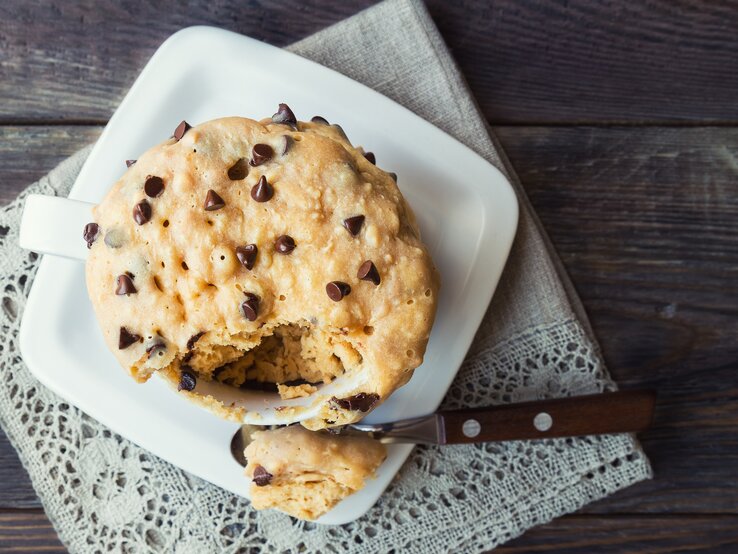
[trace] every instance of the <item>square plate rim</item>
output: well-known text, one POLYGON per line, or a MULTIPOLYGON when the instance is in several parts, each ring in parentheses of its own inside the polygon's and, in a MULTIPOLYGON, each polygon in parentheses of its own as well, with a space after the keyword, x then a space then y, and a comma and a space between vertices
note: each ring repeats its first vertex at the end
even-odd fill
MULTIPOLYGON (((70 198, 86 200, 78 196, 79 186, 86 178, 92 162, 102 149, 108 137, 133 95, 145 82, 145 77, 155 66, 154 62, 163 57, 163 53, 180 47, 194 37, 198 39, 204 34, 215 34, 221 39, 242 41, 248 45, 271 49, 287 59, 299 58, 299 63, 330 74, 332 78, 340 80, 354 89, 361 89, 363 93, 404 112, 404 116, 412 119, 418 125, 432 129, 432 134, 441 136, 485 164, 487 169, 494 174, 497 188, 494 193, 507 193, 505 201, 511 210, 508 232, 505 238, 504 253, 497 268, 487 296, 478 303, 484 305, 473 329, 478 327, 493 295, 508 257, 517 229, 519 213, 519 204, 513 187, 500 170, 455 138, 400 104, 365 85, 329 68, 295 54, 236 33, 210 26, 191 26, 176 32, 163 42, 143 69, 104 129, 81 170, 69 194, 70 198)), ((43 384, 73 405, 79 405, 63 391, 54 386, 43 371, 37 371, 40 367, 33 351, 27 313, 35 314, 35 297, 41 295, 36 283, 41 281, 47 273, 50 260, 45 255, 41 261, 29 295, 28 302, 21 321, 20 344, 21 355, 31 371, 43 384)), ((92 416, 123 436, 129 437, 125 430, 96 413, 92 416)), ((332 521, 324 523, 345 523, 359 517, 375 503, 376 497, 362 513, 336 522, 332 521)), ((181 462, 154 452, 158 456, 174 465, 189 471, 181 462)), ((493 186, 482 186, 473 192, 492 194, 493 186)), ((402 447, 402 463, 412 449, 411 444, 402 447)), ((463 342, 466 352, 474 337, 474 333, 470 333, 463 342)), ((443 388, 445 392, 458 371, 459 363, 443 388)), ((471 273, 478 271, 479 259, 475 258, 471 273)), ((482 235, 490 232, 490 225, 485 222, 482 235)), ((192 471, 207 480, 212 480, 192 471)), ((383 492, 384 486, 376 496, 383 492)), ((149 447, 141 447, 150 451, 149 447)), ((488 214, 485 210, 485 220, 488 214)))

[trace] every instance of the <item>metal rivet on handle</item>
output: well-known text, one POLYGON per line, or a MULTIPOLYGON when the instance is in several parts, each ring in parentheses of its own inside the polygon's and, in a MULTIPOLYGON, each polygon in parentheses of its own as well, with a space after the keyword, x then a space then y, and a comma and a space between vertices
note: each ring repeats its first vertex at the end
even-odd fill
POLYGON ((473 419, 469 419, 464 422, 462 427, 462 431, 465 436, 469 438, 473 438, 479 435, 481 431, 481 424, 477 420, 473 419))
POLYGON ((552 418, 549 414, 545 412, 541 412, 535 416, 533 422, 534 426, 538 431, 543 432, 548 431, 552 426, 553 422, 552 418))

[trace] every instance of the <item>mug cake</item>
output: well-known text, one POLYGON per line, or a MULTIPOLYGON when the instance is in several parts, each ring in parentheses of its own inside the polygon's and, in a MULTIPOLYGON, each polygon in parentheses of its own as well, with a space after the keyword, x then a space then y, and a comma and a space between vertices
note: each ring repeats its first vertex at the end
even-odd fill
POLYGON ((237 116, 213 120, 193 127, 182 121, 171 137, 128 163, 128 169, 96 208, 84 234, 90 250, 86 266, 88 292, 108 347, 136 381, 144 382, 156 372, 181 393, 224 417, 243 422, 247 408, 212 395, 212 383, 253 393, 273 391, 285 405, 277 407, 311 430, 356 422, 407 382, 421 363, 435 315, 439 285, 438 274, 420 236, 416 218, 397 187, 396 176, 377 167, 374 155, 352 145, 340 127, 316 116, 309 122, 299 121, 283 103, 274 117, 259 121, 237 116))

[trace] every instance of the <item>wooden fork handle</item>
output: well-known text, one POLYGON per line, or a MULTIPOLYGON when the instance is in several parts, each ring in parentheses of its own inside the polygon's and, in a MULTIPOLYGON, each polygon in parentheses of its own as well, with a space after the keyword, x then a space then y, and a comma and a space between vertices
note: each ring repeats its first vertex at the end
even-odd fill
POLYGON ((587 435, 638 432, 647 428, 652 423, 656 394, 653 390, 632 390, 496 406, 484 408, 442 412, 443 443, 448 444, 580 436, 587 435))

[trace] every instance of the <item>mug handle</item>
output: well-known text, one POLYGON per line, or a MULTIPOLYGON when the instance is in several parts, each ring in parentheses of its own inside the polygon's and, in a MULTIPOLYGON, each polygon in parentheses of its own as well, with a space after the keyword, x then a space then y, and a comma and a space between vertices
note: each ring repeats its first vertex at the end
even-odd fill
POLYGON ((83 231, 86 224, 93 221, 91 211, 95 204, 64 198, 35 194, 31 194, 26 199, 19 232, 19 244, 21 248, 39 253, 46 254, 84 261, 87 257, 88 252, 87 245, 83 237, 83 231))

